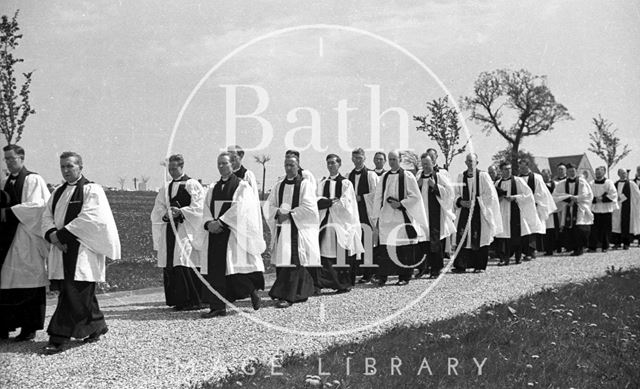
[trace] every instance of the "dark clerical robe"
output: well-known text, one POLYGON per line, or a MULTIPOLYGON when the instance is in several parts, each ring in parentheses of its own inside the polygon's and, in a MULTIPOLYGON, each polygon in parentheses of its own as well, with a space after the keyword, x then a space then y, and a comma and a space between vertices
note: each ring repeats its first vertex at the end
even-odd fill
POLYGON ((298 175, 292 179, 283 178, 273 188, 267 201, 263 207, 263 212, 271 233, 271 259, 276 268, 276 280, 268 294, 274 299, 285 300, 291 303, 306 301, 315 291, 313 278, 308 269, 321 266, 318 238, 319 230, 319 219, 315 191, 315 184, 311 181, 298 175), (276 214, 279 209, 281 213, 288 213, 291 217, 280 225, 276 219, 276 214))
POLYGON ((106 324, 95 295, 96 282, 105 282, 105 261, 107 256, 113 259, 120 259, 120 243, 114 219, 108 202, 102 187, 89 181, 83 175, 75 184, 66 183, 54 191, 47 204, 42 221, 42 231, 49 242, 53 231, 61 243, 68 247, 65 253, 52 244, 48 258, 49 277, 52 281, 52 289, 59 289, 58 304, 47 329, 52 343, 62 344, 70 338, 81 338, 106 332, 106 324))
POLYGON ((178 310, 194 308, 199 308, 201 304, 202 283, 195 273, 195 269, 200 267, 201 261, 199 252, 192 247, 194 238, 202 228, 202 212, 205 193, 201 185, 195 180, 184 175, 178 179, 171 181, 166 188, 159 191, 151 215, 154 249, 158 251, 158 266, 164 268, 163 276, 166 304, 178 310), (171 220, 166 215, 171 214, 170 207, 180 208, 181 215, 171 220))
POLYGON ((43 212, 50 195, 44 179, 37 174, 29 172, 23 167, 18 174, 7 177, 0 200, 0 208, 4 209, 6 221, 0 223, 0 337, 20 327, 24 333, 29 333, 43 328, 45 315, 45 286, 48 282, 45 267, 48 245, 41 235, 40 226, 43 212))
MULTIPOLYGON (((264 267, 261 255, 265 248, 260 226, 262 222, 256 195, 250 184, 235 175, 231 175, 226 181, 221 179, 209 189, 205 201, 203 225, 207 235, 203 245, 206 249, 207 264, 203 263, 202 270, 210 286, 214 288, 220 295, 230 302, 249 297, 255 290, 264 290, 264 267), (210 233, 206 230, 207 224, 217 220, 223 225, 223 231, 219 233, 210 233)), ((205 288, 205 297, 212 310, 225 309, 225 303, 215 294, 205 288)))

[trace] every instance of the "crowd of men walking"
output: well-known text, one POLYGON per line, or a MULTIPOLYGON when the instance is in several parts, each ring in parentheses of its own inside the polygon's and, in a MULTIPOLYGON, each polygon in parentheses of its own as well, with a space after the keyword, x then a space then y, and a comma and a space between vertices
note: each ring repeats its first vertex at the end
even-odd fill
MULTIPOLYGON (((309 171, 301 168, 299 151, 289 150, 284 155, 284 172, 261 205, 255 175, 241 164, 245 152, 236 145, 216 157, 220 179, 207 189, 184 173, 184 158, 179 153, 168 158, 168 172, 172 179, 157 194, 151 217, 154 250, 163 273, 166 304, 179 311, 209 308, 202 318, 226 316, 228 303, 248 298, 256 311, 263 303, 257 291, 265 289, 263 254, 269 247, 270 261, 276 268, 276 278, 268 294, 281 309, 329 289, 346 294, 359 282, 385 286, 390 276, 397 277, 396 285, 407 285, 412 278, 437 278, 444 267, 444 258, 453 258, 452 273, 485 272, 490 257, 499 258, 499 267, 531 260, 539 253, 551 255, 565 251, 577 256, 596 249, 627 248, 640 232, 640 191, 637 180, 629 180, 627 170, 620 169, 617 183, 606 178, 606 168, 598 167, 594 182, 588 182, 572 164, 558 164, 555 180, 548 169, 534 174, 527 160, 518 161, 518 175, 509 161, 481 172, 476 153, 466 155, 466 170, 454 177, 437 165, 437 151, 429 148, 421 157, 421 168, 415 173, 401 168, 402 152, 374 153, 375 169, 367 169, 365 151, 359 148, 351 152, 353 167, 347 175, 341 175, 342 159, 334 153, 326 156, 327 175, 318 181, 309 171), (269 228, 271 240, 265 243, 263 227, 269 228)), ((120 259, 120 242, 112 213, 103 189, 83 176, 81 155, 70 151, 60 155, 60 167, 65 183, 50 194, 44 179, 24 167, 25 151, 19 146, 11 145, 2 149, 10 175, 3 181, 0 196, 0 339, 8 339, 10 332, 21 329, 15 341, 31 340, 44 325, 45 286, 59 291, 58 304, 47 330, 50 340, 44 351, 47 355, 61 352, 71 337, 94 343, 109 330, 95 298, 95 284, 105 280, 105 258, 120 259)))

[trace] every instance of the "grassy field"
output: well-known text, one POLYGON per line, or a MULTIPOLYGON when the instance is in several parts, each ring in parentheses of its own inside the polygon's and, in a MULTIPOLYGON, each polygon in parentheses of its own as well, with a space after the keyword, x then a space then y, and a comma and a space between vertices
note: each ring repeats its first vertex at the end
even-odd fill
POLYGON ((473 313, 417 327, 394 329, 382 336, 356 343, 336 346, 320 355, 287 355, 273 364, 255 364, 234 372, 223 381, 200 383, 201 388, 236 387, 281 388, 286 387, 365 388, 463 387, 510 388, 635 388, 640 380, 640 346, 638 339, 640 326, 640 270, 623 271, 612 269, 606 277, 579 284, 572 284, 556 289, 549 289, 511 303, 484 307, 473 313))
MULTIPOLYGON (((151 287, 162 286, 162 269, 156 267, 156 261, 152 238, 150 216, 157 192, 129 191, 107 191, 106 193, 113 212, 121 241, 122 259, 117 261, 111 261, 107 262, 106 282, 98 285, 98 291, 102 293, 151 287)), ((269 263, 269 253, 263 254, 267 272, 274 271, 269 263)), ((267 230, 264 238, 269 239, 267 230)))

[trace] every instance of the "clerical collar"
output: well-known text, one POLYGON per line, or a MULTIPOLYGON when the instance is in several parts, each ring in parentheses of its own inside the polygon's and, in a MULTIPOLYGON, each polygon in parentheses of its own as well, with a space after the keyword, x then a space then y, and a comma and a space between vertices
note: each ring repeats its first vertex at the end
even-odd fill
POLYGON ((172 182, 178 182, 182 181, 184 176, 185 176, 184 172, 180 177, 177 178, 172 180, 172 182))
POLYGON ((422 176, 424 178, 429 178, 433 176, 433 172, 428 174, 425 174, 423 171, 422 176))
POLYGON ((329 176, 329 179, 334 180, 340 175, 339 172, 338 174, 331 176, 329 176))
POLYGON ((512 176, 511 176, 507 178, 502 178, 503 181, 508 181, 512 179, 514 177, 512 176))
POLYGON ((78 179, 71 183, 67 183, 68 186, 75 186, 80 180, 83 176, 81 174, 80 177, 78 179))
POLYGON ((299 175, 294 176, 293 178, 289 178, 285 176, 285 180, 284 178, 285 183, 290 184, 294 183, 298 176, 299 175))
POLYGON ((230 179, 231 177, 231 175, 227 176, 226 178, 221 176, 220 182, 221 180, 224 183, 230 179))
POLYGON ((378 173, 385 171, 384 170, 384 168, 378 169, 377 168, 373 170, 378 173))
POLYGON ((565 177, 558 177, 559 182, 560 180, 564 180, 567 179, 567 176, 563 176, 565 177))
POLYGON ((364 171, 364 167, 362 168, 358 170, 359 169, 354 169, 354 174, 359 175, 364 171))
POLYGON ((597 180, 594 180, 594 183, 597 184, 604 184, 606 180, 604 177, 603 179, 599 180, 595 179, 597 180))
POLYGON ((470 172, 468 170, 466 171, 465 172, 466 176, 469 177, 473 177, 475 173, 475 170, 474 170, 470 172))
POLYGON ((577 179, 578 178, 567 178, 566 181, 570 183, 575 183, 577 179))

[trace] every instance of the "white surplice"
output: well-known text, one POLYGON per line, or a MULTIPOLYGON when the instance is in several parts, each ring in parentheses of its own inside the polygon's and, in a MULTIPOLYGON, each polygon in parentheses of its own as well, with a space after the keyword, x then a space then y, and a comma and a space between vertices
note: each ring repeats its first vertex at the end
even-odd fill
POLYGON ((379 241, 381 245, 402 246, 413 244, 426 240, 429 232, 428 224, 420 190, 415 177, 411 172, 405 170, 401 172, 386 172, 380 179, 375 192, 372 218, 377 224, 379 235, 379 241), (395 209, 386 201, 389 197, 400 200, 399 185, 399 174, 404 174, 404 180, 405 192, 403 198, 400 202, 405 209, 410 222, 417 233, 417 237, 411 239, 407 236, 404 216, 401 210, 395 209), (386 176, 386 188, 383 184, 386 176))
MULTIPOLYGON (((105 282, 105 258, 120 259, 121 249, 118 233, 111 209, 104 191, 100 185, 93 183, 86 183, 84 187, 82 209, 77 217, 65 225, 64 222, 69 202, 77 186, 59 187, 50 198, 43 215, 41 231, 43 235, 52 228, 59 229, 65 228, 78 239, 80 244, 78 252, 74 281, 105 282), (64 189, 56 205, 55 212, 52 211, 52 204, 55 193, 64 189)), ((48 273, 51 280, 64 280, 63 252, 55 246, 51 244, 48 259, 48 273)))
MULTIPOLYGON (((338 246, 348 251, 348 255, 354 255, 363 253, 364 249, 361 242, 361 231, 358 210, 355 193, 351 182, 346 178, 341 181, 342 188, 341 198, 329 208, 319 210, 319 220, 323 221, 328 211, 329 214, 322 241, 320 241, 320 250, 321 256, 329 258, 337 258, 338 246)), ((329 183, 329 199, 336 198, 336 184, 335 177, 321 179, 317 192, 318 199, 322 198, 325 185, 329 183)))
MULTIPOLYGON (((49 245, 43 237, 41 229, 42 217, 47 202, 50 197, 50 193, 44 180, 40 175, 32 173, 25 177, 21 197, 21 203, 11 207, 11 211, 19 221, 16 232, 2 267, 0 283, 0 289, 29 288, 41 287, 49 284, 45 266, 49 245)), ((5 181, 1 181, 0 187, 4 189, 5 181)))
MULTIPOLYGON (((545 224, 540 221, 535 204, 535 200, 533 192, 525 180, 519 177, 513 177, 508 180, 500 180, 496 183, 496 187, 505 191, 510 196, 514 198, 519 208, 520 214, 520 222, 521 236, 529 235, 532 233, 537 233, 541 228, 546 230, 545 224), (517 193, 512 192, 512 180, 515 180, 517 193)), ((503 197, 500 201, 500 213, 502 218, 503 232, 496 235, 496 238, 511 238, 510 226, 512 222, 511 217, 511 203, 503 197)))
POLYGON ((263 214, 271 233, 271 261, 276 266, 291 266, 291 220, 287 220, 280 225, 280 235, 276 234, 278 225, 275 216, 278 209, 285 211, 289 210, 291 216, 298 230, 298 253, 300 264, 304 266, 320 266, 320 254, 318 238, 319 230, 319 217, 315 192, 315 183, 304 177, 300 185, 299 202, 297 208, 292 208, 294 184, 286 184, 286 180, 282 179, 278 181, 271 191, 268 199, 263 205, 263 214), (282 203, 278 204, 279 187, 285 185, 283 193, 282 203))
POLYGON ((640 235, 640 190, 634 181, 629 181, 630 198, 624 198, 623 192, 624 182, 617 182, 618 200, 618 208, 612 212, 612 232, 617 233, 621 233, 622 230, 621 225, 622 218, 621 214, 622 210, 622 203, 625 201, 630 201, 630 224, 629 232, 633 235, 640 235))
POLYGON ((594 219, 591 207, 593 196, 590 184, 583 177, 577 177, 575 182, 569 184, 569 189, 568 194, 565 188, 567 179, 561 181, 557 183, 553 194, 554 199, 559 209, 559 218, 560 226, 564 227, 566 212, 569 212, 569 204, 563 201, 574 195, 575 191, 575 185, 578 184, 577 202, 578 206, 576 221, 576 225, 592 225, 594 219))
MULTIPOLYGON (((265 251, 266 247, 262 233, 262 217, 260 213, 259 201, 254 190, 247 181, 241 181, 233 195, 231 206, 221 217, 218 216, 223 202, 215 206, 215 216, 210 207, 215 182, 210 185, 204 201, 204 214, 202 222, 203 226, 208 222, 219 219, 229 228, 230 233, 226 251, 226 275, 257 272, 264 272, 264 265, 261 254, 265 251)), ((200 233, 202 237, 196 240, 196 246, 202 254, 201 274, 208 274, 208 268, 207 251, 211 234, 203 228, 200 233)))
MULTIPOLYGON (((436 197, 440 205, 440 240, 444 239, 455 233, 456 233, 456 227, 454 222, 456 217, 453 211, 454 191, 450 178, 447 171, 441 168, 437 173, 433 173, 437 178, 437 184, 439 196, 436 197)), ((428 196, 429 186, 426 181, 424 181, 421 190, 421 194, 425 211, 427 223, 429 227, 429 211, 428 196)), ((417 175, 419 181, 423 173, 421 169, 417 175)), ((430 241, 430 237, 427 233, 427 241, 430 241)))
POLYGON ((181 206, 180 210, 184 218, 184 223, 175 223, 175 243, 173 255, 173 266, 199 267, 201 265, 200 252, 193 248, 193 243, 203 226, 202 220, 205 191, 197 180, 191 178, 185 181, 174 182, 171 195, 168 191, 171 181, 165 183, 156 197, 151 216, 153 243, 153 249, 157 251, 157 267, 167 267, 167 253, 166 228, 172 228, 173 223, 163 221, 163 215, 170 213, 170 199, 177 194, 179 186, 183 185, 191 197, 190 204, 181 206))

